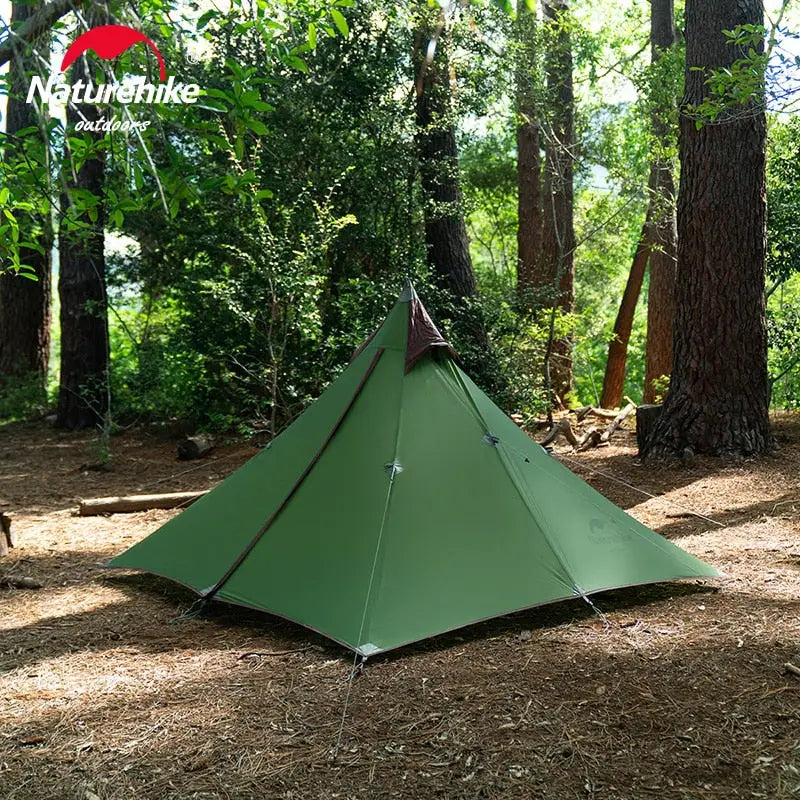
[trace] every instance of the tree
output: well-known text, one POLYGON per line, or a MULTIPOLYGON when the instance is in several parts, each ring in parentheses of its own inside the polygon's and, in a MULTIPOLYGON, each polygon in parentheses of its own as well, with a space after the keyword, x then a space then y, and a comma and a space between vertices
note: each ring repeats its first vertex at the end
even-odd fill
MULTIPOLYGON (((57 425, 73 430, 85 429, 103 423, 108 409, 109 379, 109 349, 104 239, 105 211, 104 191, 105 145, 103 134, 92 132, 75 136, 74 125, 83 118, 92 122, 103 117, 103 112, 98 106, 86 104, 75 106, 69 104, 66 117, 67 137, 63 167, 65 191, 61 199, 62 219, 59 234, 59 284, 61 336, 61 359, 57 419, 57 425), (74 201, 73 193, 82 200, 79 205, 74 201)), ((71 69, 71 79, 91 82, 94 77, 94 64, 83 54, 71 69)), ((102 18, 92 14, 90 27, 102 24, 102 18)))
MULTIPOLYGON (((769 429, 764 283, 765 237, 765 152, 766 130, 764 105, 758 94, 749 95, 736 107, 723 108, 712 123, 704 123, 693 110, 710 100, 708 80, 714 69, 729 69, 743 52, 724 32, 740 26, 762 26, 763 10, 760 0, 720 0, 714 3, 688 0, 686 7, 686 59, 685 92, 680 112, 679 148, 681 175, 678 199, 678 248, 673 362, 670 389, 661 413, 640 448, 644 456, 676 455, 687 447, 699 453, 761 454, 773 446, 769 429)), ((752 46, 763 51, 763 38, 752 46)))
MULTIPOLYGON (((52 231, 48 204, 42 207, 32 204, 32 210, 25 219, 20 220, 19 241, 34 243, 35 247, 20 245, 19 260, 31 269, 26 275, 0 272, 0 380, 3 376, 24 379, 32 378, 44 388, 49 360, 52 231)), ((32 178, 48 183, 48 170, 47 145, 41 133, 33 107, 25 102, 30 73, 38 72, 35 58, 24 52, 25 44, 18 44, 10 68, 10 85, 8 94, 4 153, 5 165, 13 179, 30 183, 32 178)), ((13 2, 12 7, 11 26, 16 29, 25 25, 36 13, 35 7, 24 2, 13 2)), ((32 186, 31 197, 37 196, 32 186)))
POLYGON ((516 24, 516 117, 518 208, 517 247, 517 292, 523 307, 530 309, 536 306, 538 294, 543 281, 537 270, 541 262, 543 201, 542 192, 541 137, 539 114, 539 104, 537 100, 539 82, 535 36, 536 32, 536 18, 535 11, 523 0, 518 5, 516 24))
MULTIPOLYGON (((652 247, 649 259, 649 282, 648 291, 644 402, 651 403, 657 398, 656 381, 670 373, 672 362, 672 333, 675 303, 674 298, 677 251, 677 225, 675 203, 674 168, 672 155, 674 138, 672 116, 675 97, 668 64, 666 69, 654 69, 653 81, 659 81, 650 94, 654 99, 651 120, 653 143, 649 182, 652 247)), ((673 0, 651 0, 651 60, 654 68, 676 42, 673 0)))
POLYGON ((609 343, 609 347, 600 405, 605 408, 615 408, 620 405, 623 396, 627 358, 627 350, 632 330, 635 311, 646 271, 648 259, 651 255, 650 232, 650 221, 646 220, 642 228, 614 326, 613 337, 609 343))
POLYGON ((609 346, 601 403, 604 407, 615 408, 621 403, 626 368, 628 343, 632 329, 635 310, 648 263, 650 272, 648 291, 644 401, 651 404, 657 396, 657 380, 670 373, 672 358, 672 324, 674 313, 674 295, 677 237, 672 153, 674 149, 673 115, 676 97, 673 77, 674 69, 670 62, 664 63, 662 57, 675 43, 673 0, 651 0, 651 65, 648 84, 648 102, 651 108, 651 157, 648 184, 648 204, 644 226, 636 250, 609 346))
MULTIPOLYGON (((572 312, 574 293, 574 261, 575 239, 573 220, 573 181, 575 150, 573 81, 569 10, 566 0, 551 2, 545 0, 543 4, 545 17, 552 36, 545 58, 547 96, 551 109, 545 133, 545 165, 544 176, 541 272, 547 276, 551 294, 546 304, 553 309, 552 321, 557 308, 566 313, 572 312)), ((572 386, 572 343, 568 336, 554 338, 552 325, 546 360, 546 380, 553 394, 562 402, 572 386)))
POLYGON ((439 286, 450 294, 456 304, 457 325, 478 352, 488 349, 488 340, 483 323, 466 302, 478 293, 471 259, 460 184, 458 153, 447 50, 448 36, 443 9, 432 11, 425 6, 420 9, 420 19, 414 38, 416 117, 416 134, 421 182, 424 199, 425 236, 428 263, 439 286))
POLYGON ((549 309, 549 334, 544 359, 544 388, 555 403, 561 403, 572 386, 571 340, 556 333, 556 311, 571 312, 573 302, 573 263, 575 244, 573 221, 573 164, 575 156, 572 62, 569 12, 567 3, 543 1, 544 22, 541 36, 537 35, 536 14, 525 1, 518 4, 516 86, 518 201, 518 223, 517 294, 525 310, 549 309), (543 76, 539 74, 537 54, 543 48, 543 76))

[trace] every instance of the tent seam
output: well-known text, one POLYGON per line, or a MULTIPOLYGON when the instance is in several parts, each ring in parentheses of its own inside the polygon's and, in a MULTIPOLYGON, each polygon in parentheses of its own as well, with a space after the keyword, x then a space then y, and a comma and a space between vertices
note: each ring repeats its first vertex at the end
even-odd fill
POLYGON ((304 483, 349 415, 362 391, 385 351, 384 348, 379 347, 366 369, 350 400, 332 428, 328 436, 307 465, 276 510, 266 521, 229 568, 217 582, 202 597, 206 600, 213 598, 244 562, 270 527, 288 505, 292 498, 304 483))
MULTIPOLYGON (((385 527, 387 521, 395 478, 398 473, 393 469, 390 476, 384 508, 369 582, 367 589, 361 623, 355 649, 357 653, 363 644, 361 640, 366 628, 368 631, 367 619, 371 623, 371 616, 369 612, 370 601, 372 596, 382 546, 385 527)), ((403 398, 405 387, 406 370, 402 369, 400 377, 400 386, 398 410, 398 414, 392 458, 392 465, 397 463, 399 440, 403 417, 403 398)))

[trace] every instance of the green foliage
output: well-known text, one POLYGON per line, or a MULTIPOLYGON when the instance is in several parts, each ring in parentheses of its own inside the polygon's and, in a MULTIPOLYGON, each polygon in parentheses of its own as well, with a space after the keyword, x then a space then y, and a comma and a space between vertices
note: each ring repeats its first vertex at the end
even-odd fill
POLYGON ((48 410, 48 401, 47 394, 42 384, 40 376, 34 375, 27 377, 19 377, 5 376, 0 383, 0 422, 34 419, 42 416, 48 410))

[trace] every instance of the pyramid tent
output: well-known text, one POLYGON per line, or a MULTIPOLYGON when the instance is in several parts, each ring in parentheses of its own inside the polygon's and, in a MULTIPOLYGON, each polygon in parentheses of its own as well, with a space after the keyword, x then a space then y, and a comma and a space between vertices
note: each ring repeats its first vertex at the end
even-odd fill
POLYGON ((201 499, 108 565, 145 570, 185 584, 203 597, 259 609, 293 620, 367 656, 510 612, 607 589, 688 577, 713 577, 717 571, 645 527, 596 492, 521 431, 461 370, 409 283, 385 321, 356 354, 352 362, 308 410, 261 452, 201 499))

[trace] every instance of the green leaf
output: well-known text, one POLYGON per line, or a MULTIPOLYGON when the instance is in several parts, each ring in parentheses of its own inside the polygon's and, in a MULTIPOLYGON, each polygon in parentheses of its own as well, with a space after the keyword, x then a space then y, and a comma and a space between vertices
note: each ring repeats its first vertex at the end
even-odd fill
POLYGON ((314 23, 308 23, 308 44, 312 50, 316 48, 317 38, 316 27, 314 23))
POLYGON ((257 111, 266 112, 274 111, 275 107, 268 103, 259 100, 252 103, 251 107, 257 111))
POLYGON ((262 122, 258 120, 250 118, 245 120, 245 123, 248 128, 260 136, 265 136, 267 133, 267 129, 266 125, 262 122))
POLYGON ((9 194, 9 190, 7 187, 3 187, 0 191, 0 204, 4 205, 8 202, 9 194))
POLYGON ((224 103, 220 102, 216 102, 212 100, 207 100, 203 103, 197 102, 194 107, 216 112, 225 112, 229 109, 224 103))
POLYGON ((330 14, 336 26, 341 34, 346 38, 349 34, 349 27, 347 21, 342 13, 337 8, 331 8, 330 14))
POLYGON ((274 194, 270 189, 264 189, 257 192, 255 196, 256 201, 273 198, 274 194))
POLYGON ((211 20, 218 16, 218 12, 214 9, 210 9, 201 15, 197 22, 197 30, 199 31, 203 29, 211 20))
POLYGON ((284 59, 286 64, 293 67, 298 70, 304 73, 308 73, 309 69, 306 63, 301 59, 297 56, 293 54, 289 54, 284 59))
POLYGON ((234 103, 234 98, 229 94, 219 89, 213 88, 205 89, 204 96, 209 97, 213 97, 221 99, 226 101, 227 103, 232 104, 234 103))

